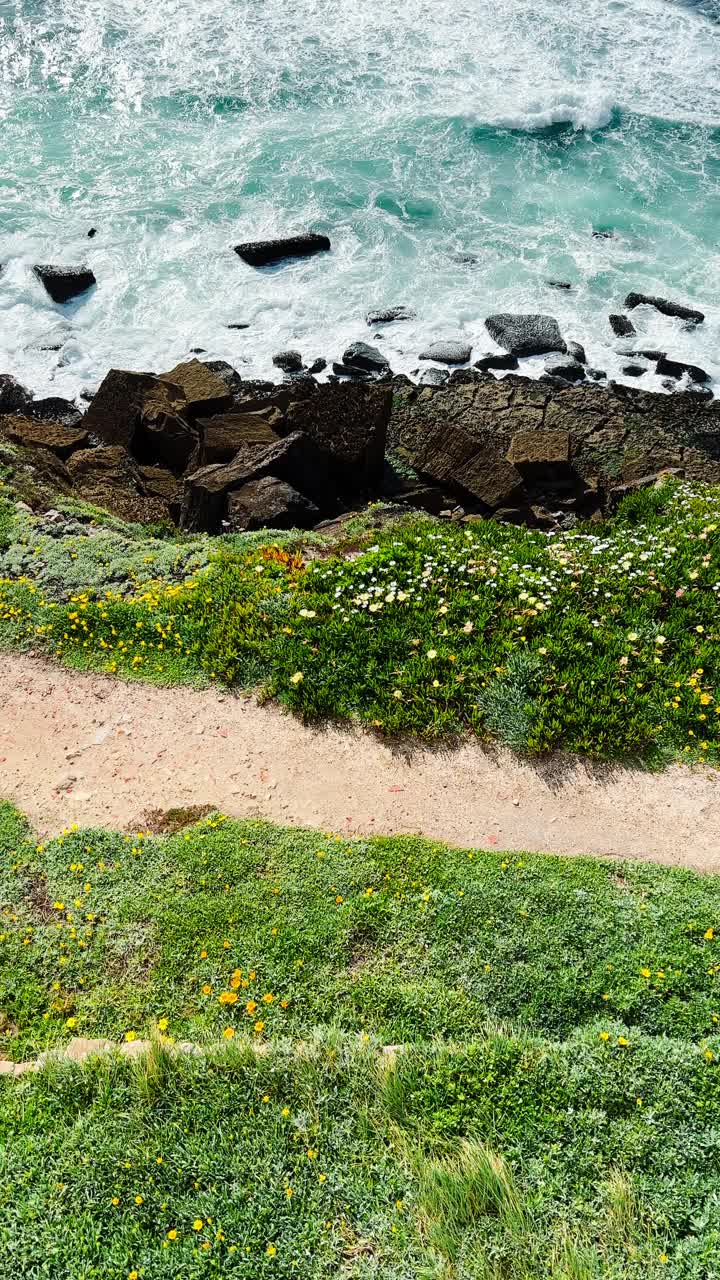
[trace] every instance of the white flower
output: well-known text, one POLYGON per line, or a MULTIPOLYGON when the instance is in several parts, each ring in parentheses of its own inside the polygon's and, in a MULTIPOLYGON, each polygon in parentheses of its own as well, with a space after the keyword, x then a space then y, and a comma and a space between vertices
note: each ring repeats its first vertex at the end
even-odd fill
POLYGON ((437 651, 433 649, 428 650, 426 655, 428 659, 433 660, 437 657, 437 651))
POLYGON ((303 608, 299 611, 299 616, 306 618, 312 618, 316 617, 316 611, 303 608))
POLYGON ((296 685, 303 681, 304 677, 304 673, 298 670, 290 679, 290 683, 296 685))

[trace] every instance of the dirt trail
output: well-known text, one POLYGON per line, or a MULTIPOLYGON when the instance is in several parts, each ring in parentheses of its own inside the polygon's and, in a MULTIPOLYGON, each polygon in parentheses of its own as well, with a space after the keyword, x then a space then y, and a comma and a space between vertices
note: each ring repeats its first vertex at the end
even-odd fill
POLYGON ((65 671, 42 660, 4 656, 0 676, 0 793, 25 811, 43 836, 74 822, 120 828, 139 823, 145 810, 210 803, 232 816, 256 816, 343 833, 419 833, 460 845, 642 858, 720 872, 720 771, 673 768, 658 776, 625 769, 593 769, 569 760, 528 765, 505 753, 489 754, 472 742, 452 751, 417 750, 408 755, 361 732, 307 728, 281 711, 214 691, 164 690, 65 671))

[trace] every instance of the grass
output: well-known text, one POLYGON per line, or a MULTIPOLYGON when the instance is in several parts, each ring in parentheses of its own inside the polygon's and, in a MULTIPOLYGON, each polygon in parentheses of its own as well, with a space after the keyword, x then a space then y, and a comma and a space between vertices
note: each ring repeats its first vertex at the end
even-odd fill
POLYGON ((369 1280, 582 1280, 649 1276, 712 1280, 720 1245, 720 1163, 716 1128, 720 1093, 720 894, 717 878, 647 865, 460 850, 412 838, 349 840, 212 816, 163 836, 73 830, 38 846, 21 815, 8 805, 0 808, 0 999, 6 1056, 25 1057, 79 1035, 152 1039, 151 1052, 133 1061, 110 1055, 79 1066, 51 1059, 42 1072, 0 1082, 0 1274, 69 1280, 191 1280, 215 1276, 369 1280), (185 1038, 203 1046, 199 1055, 176 1050, 185 1038))
POLYGON ((470 731, 532 754, 562 749, 601 759, 641 759, 658 766, 672 759, 717 761, 720 750, 720 490, 672 483, 628 497, 613 521, 552 536, 487 521, 460 526, 407 518, 379 533, 359 519, 355 538, 334 546, 317 535, 254 535, 215 539, 151 538, 145 531, 79 525, 69 536, 57 536, 26 514, 14 518, 11 545, 0 556, 0 646, 44 651, 75 667, 168 684, 213 682, 258 689, 306 719, 336 718, 363 722, 380 734, 442 737, 470 731))

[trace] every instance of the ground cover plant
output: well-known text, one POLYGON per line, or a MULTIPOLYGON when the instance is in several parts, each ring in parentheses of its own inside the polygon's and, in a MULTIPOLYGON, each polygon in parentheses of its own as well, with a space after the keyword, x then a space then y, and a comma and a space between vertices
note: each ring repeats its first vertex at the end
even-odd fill
POLYGON ((55 840, 38 843, 19 814, 7 804, 0 811, 0 1004, 4 1055, 24 1059, 77 1035, 152 1040, 150 1054, 131 1061, 111 1056, 79 1066, 52 1060, 40 1073, 0 1081, 0 1273, 79 1280, 209 1276, 485 1280, 639 1276, 714 1277, 720 1245, 720 1160, 716 1130, 720 1090, 718 879, 655 866, 465 850, 410 838, 351 840, 210 816, 169 836, 69 829, 55 840), (180 1052, 186 1039, 201 1051, 180 1052))
POLYGON ((123 538, 116 528, 91 537, 82 525, 67 536, 38 531, 35 519, 24 514, 0 563, 0 644, 46 652, 76 666, 165 683, 211 681, 263 690, 306 718, 336 717, 360 721, 381 733, 441 736, 471 730, 520 750, 539 752, 562 748, 598 758, 717 760, 720 747, 720 491, 671 483, 629 497, 611 522, 551 535, 486 521, 461 526, 407 518, 379 533, 365 529, 349 548, 290 534, 270 541, 267 534, 215 539, 151 539, 138 529, 123 538), (102 582, 110 565, 121 584, 102 582))

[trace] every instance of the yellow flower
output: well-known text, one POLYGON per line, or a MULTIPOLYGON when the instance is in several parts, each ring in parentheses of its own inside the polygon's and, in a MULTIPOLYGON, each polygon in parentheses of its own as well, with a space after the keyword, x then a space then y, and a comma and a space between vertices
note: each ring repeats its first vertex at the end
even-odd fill
POLYGON ((120 1203, 119 1197, 115 1196, 113 1198, 112 1196, 111 1204, 115 1207, 117 1207, 120 1203))
POLYGON ((284 1107, 282 1110, 281 1114, 283 1118, 287 1118, 291 1115, 290 1110, 288 1107, 284 1107))
POLYGON ((713 940, 715 935, 714 933, 714 929, 711 927, 705 931, 704 936, 705 940, 709 941, 713 940))
POLYGON ((663 1265, 667 1264, 669 1261, 669 1256, 663 1252, 658 1256, 658 1262, 663 1265))
POLYGON ((66 1028, 71 1029, 77 1026, 78 1018, 73 1016, 67 1018, 65 1024, 66 1028))
POLYGON ((641 971, 641 975, 645 978, 651 978, 651 970, 648 968, 642 968, 641 971))
POLYGON ((258 1007, 256 1002, 252 999, 247 1001, 246 1006, 246 1011, 248 1015, 252 1016, 256 1012, 258 1007))
POLYGON ((172 1229, 167 1232, 168 1239, 173 1240, 177 1240, 178 1233, 176 1229, 172 1229))
POLYGON ((605 1030, 598 1034, 600 1039, 605 1042, 609 1040, 609 1033, 605 1030))
POLYGON ((325 1173, 321 1173, 318 1175, 318 1179, 319 1183, 323 1184, 327 1179, 327 1175, 325 1173))
POLYGON ((135 1198, 135 1202, 137 1206, 141 1205, 144 1201, 144 1197, 141 1195, 136 1195, 135 1198))
MULTIPOLYGON (((303 681, 304 675, 302 671, 297 671, 290 679, 290 684, 297 685, 303 681)), ((273 1248, 273 1253, 275 1252, 273 1248)))
POLYGON ((167 1031, 169 1025, 169 1021, 167 1017, 161 1017, 158 1022, 158 1029, 163 1033, 167 1031))
POLYGON ((338 894, 339 895, 336 895, 335 901, 337 905, 341 905, 344 901, 343 896, 338 894))
POLYGON ((290 1200, 293 1194, 293 1190, 292 1187, 288 1186, 286 1189, 285 1193, 287 1198, 290 1200))
POLYGON ((133 1270, 128 1273, 128 1280, 139 1280, 139 1274, 137 1270, 133 1270))
POLYGON ((708 1048, 704 1053, 704 1057, 707 1062, 712 1062, 716 1059, 713 1051, 708 1048))
POLYGON ((271 993, 266 993, 262 998, 263 1002, 269 1005, 273 1003, 275 996, 271 993))
POLYGON ((125 1033, 124 1038, 126 1042, 131 1043, 137 1040, 137 1034, 134 1030, 130 1030, 125 1033))
POLYGON ((232 944, 229 940, 224 940, 223 945, 223 949, 227 949, 226 950, 230 949, 232 944))
POLYGON ((212 991, 212 988, 210 984, 204 984, 202 988, 202 993, 205 995, 210 995, 212 991))
POLYGON ((621 1047, 629 1047, 629 1041, 622 1035, 618 1037, 617 1043, 621 1047))
POLYGON ((256 1034, 262 1034, 265 1025, 263 1021, 259 1020, 254 1023, 254 1030, 256 1034))
POLYGON ((208 954, 207 950, 203 949, 200 954, 200 958, 202 959, 206 959, 208 958, 208 954))
POLYGON ((223 1032, 223 1036, 226 1040, 230 1040, 236 1035, 234 1027, 227 1027, 223 1032))
POLYGON ((270 1257, 274 1257, 277 1252, 275 1245, 271 1243, 267 1245, 266 1251, 266 1255, 270 1257))
POLYGON ((221 994, 218 999, 221 1005, 234 1005, 238 1000, 238 996, 236 992, 232 991, 226 991, 221 994))
POLYGON ((306 1154, 308 1159, 312 1160, 316 1159, 318 1155, 318 1151, 313 1148, 308 1149, 306 1154))
POLYGON ((194 1231, 199 1232, 203 1227, 203 1219, 197 1218, 193 1221, 192 1227, 194 1231))

